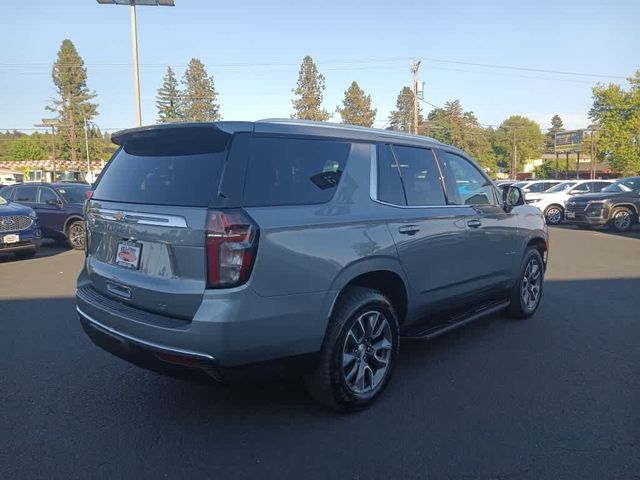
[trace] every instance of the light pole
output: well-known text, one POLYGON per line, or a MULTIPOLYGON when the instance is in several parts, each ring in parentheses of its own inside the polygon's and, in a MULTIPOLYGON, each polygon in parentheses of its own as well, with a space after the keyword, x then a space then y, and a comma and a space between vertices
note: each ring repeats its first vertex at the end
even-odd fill
POLYGON ((138 56, 137 33, 136 6, 174 6, 174 0, 96 0, 100 4, 130 5, 131 21, 132 53, 133 55, 134 82, 134 91, 136 106, 136 124, 139 128, 142 124, 140 93, 138 56))

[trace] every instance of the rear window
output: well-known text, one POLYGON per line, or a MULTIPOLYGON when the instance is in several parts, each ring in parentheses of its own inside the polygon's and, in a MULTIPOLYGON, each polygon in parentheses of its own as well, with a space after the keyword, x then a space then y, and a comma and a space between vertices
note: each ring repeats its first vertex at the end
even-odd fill
POLYGON ((245 181, 244 196, 244 205, 252 206, 318 204, 328 202, 334 195, 345 167, 351 144, 346 142, 312 139, 280 138, 269 137, 253 137, 250 160, 245 181))
POLYGON ((99 181, 93 195, 93 199, 132 203, 181 206, 208 206, 210 199, 216 194, 221 173, 226 157, 230 136, 209 128, 184 129, 157 131, 151 135, 127 142, 113 157, 99 181))

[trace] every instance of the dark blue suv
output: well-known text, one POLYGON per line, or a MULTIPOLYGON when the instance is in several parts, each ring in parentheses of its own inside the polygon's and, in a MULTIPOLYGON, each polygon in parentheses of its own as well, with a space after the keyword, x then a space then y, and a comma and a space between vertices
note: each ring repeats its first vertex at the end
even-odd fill
POLYGON ((0 193, 5 199, 25 205, 35 210, 38 217, 43 236, 60 241, 66 241, 72 248, 80 250, 84 249, 85 241, 85 231, 83 215, 83 206, 91 187, 87 184, 75 183, 29 183, 14 185, 2 188, 0 193))
POLYGON ((0 253, 12 253, 20 258, 26 258, 35 255, 41 241, 41 233, 36 214, 33 209, 26 206, 14 203, 7 200, 0 196, 0 253))

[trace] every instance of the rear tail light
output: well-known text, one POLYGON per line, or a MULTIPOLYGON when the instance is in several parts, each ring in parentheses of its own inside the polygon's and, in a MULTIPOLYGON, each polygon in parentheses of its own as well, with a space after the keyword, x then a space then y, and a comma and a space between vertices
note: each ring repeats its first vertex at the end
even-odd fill
POLYGON ((93 191, 91 190, 87 190, 85 193, 85 198, 87 199, 91 199, 93 194, 93 191))
POLYGON ((208 282, 208 288, 229 287, 236 286, 246 282, 250 275, 257 247, 258 237, 258 228, 251 218, 241 209, 219 211, 210 211, 207 223, 206 237, 208 282))

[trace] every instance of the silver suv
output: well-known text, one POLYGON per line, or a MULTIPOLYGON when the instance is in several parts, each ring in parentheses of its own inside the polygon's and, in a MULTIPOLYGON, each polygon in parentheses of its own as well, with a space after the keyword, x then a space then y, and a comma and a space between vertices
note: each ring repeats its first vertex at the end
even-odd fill
POLYGON ((513 317, 530 317, 537 309, 541 298, 547 253, 547 230, 540 210, 525 204, 520 189, 507 187, 501 199, 489 178, 464 152, 429 138, 372 129, 290 120, 259 121, 161 125, 122 131, 112 136, 120 147, 99 178, 86 208, 87 253, 77 287, 77 312, 87 334, 99 346, 140 366, 170 374, 203 373, 221 381, 241 366, 285 362, 308 366, 303 377, 313 397, 339 411, 357 410, 371 403, 385 388, 396 365, 401 338, 429 339, 487 314, 505 310, 513 317))

